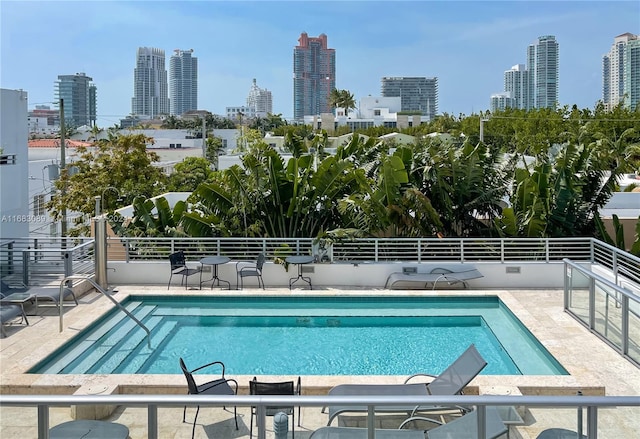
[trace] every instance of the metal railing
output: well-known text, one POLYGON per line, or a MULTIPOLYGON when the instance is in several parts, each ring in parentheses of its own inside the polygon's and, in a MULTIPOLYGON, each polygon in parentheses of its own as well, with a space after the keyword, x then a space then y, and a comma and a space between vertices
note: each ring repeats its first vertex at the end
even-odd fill
MULTIPOLYGON (((414 262, 443 261, 461 262, 472 261, 495 261, 502 262, 521 261, 544 262, 560 262, 564 258, 581 261, 592 261, 594 253, 592 238, 532 239, 475 238, 358 238, 353 240, 338 240, 330 243, 332 258, 332 262, 399 262, 410 261, 414 262)), ((197 259, 207 255, 216 254, 228 256, 233 259, 254 258, 260 253, 265 253, 268 258, 282 257, 294 254, 315 254, 316 239, 310 238, 159 238, 109 237, 110 242, 118 241, 125 245, 127 261, 143 260, 166 259, 169 254, 179 250, 183 250, 188 258, 197 259)), ((602 251, 612 251, 604 245, 602 251)))
POLYGON ((1 270, 0 274, 5 280, 26 285, 33 285, 46 284, 72 274, 92 274, 95 269, 94 256, 94 242, 92 238, 53 238, 17 238, 6 241, 6 245, 0 246, 0 262, 1 270))
MULTIPOLYGON (((151 349, 151 334, 149 329, 136 317, 109 294, 89 276, 85 275, 72 275, 64 278, 60 283, 60 297, 64 298, 63 291, 66 283, 70 280, 80 280, 88 282, 100 293, 107 298, 119 309, 124 313, 146 332, 147 342, 149 349, 151 349)), ((64 328, 63 318, 64 314, 63 305, 64 300, 59 300, 59 332, 63 332, 64 328)))
POLYGON ((486 406, 523 406, 527 408, 577 408, 577 419, 581 419, 582 411, 586 409, 586 429, 588 439, 596 439, 598 435, 598 413, 601 408, 640 407, 640 398, 636 396, 503 396, 496 395, 472 396, 463 395, 449 396, 313 396, 240 395, 230 396, 206 395, 141 395, 0 395, 0 406, 37 407, 38 419, 38 439, 49 439, 49 408, 54 407, 78 405, 117 405, 127 407, 147 407, 147 439, 158 439, 159 432, 158 408, 190 406, 211 407, 235 406, 240 407, 256 407, 257 417, 258 438, 265 439, 266 411, 267 406, 277 406, 323 407, 335 405, 344 406, 367 406, 367 428, 369 438, 374 438, 375 434, 373 418, 376 406, 445 406, 470 407, 475 406, 478 414, 478 439, 485 439, 486 406))
MULTIPOLYGON (((620 286, 620 282, 631 285, 631 279, 622 279, 619 273, 612 271, 612 281, 565 258, 564 283, 564 307, 567 312, 618 351, 623 356, 640 366, 640 297, 628 289, 620 286)), ((634 270, 631 275, 637 274, 634 270)))

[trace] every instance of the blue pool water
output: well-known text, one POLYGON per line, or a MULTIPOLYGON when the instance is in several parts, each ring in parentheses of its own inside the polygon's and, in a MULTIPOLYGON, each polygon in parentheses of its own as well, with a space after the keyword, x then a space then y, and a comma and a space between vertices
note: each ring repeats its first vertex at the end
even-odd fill
POLYGON ((187 365, 196 366, 216 360, 224 362, 229 374, 252 375, 409 375, 417 372, 439 374, 473 342, 488 364, 482 373, 494 375, 536 375, 567 374, 562 367, 500 301, 497 297, 331 297, 309 296, 300 297, 196 296, 131 296, 122 304, 151 330, 151 350, 147 345, 146 334, 118 309, 111 312, 35 367, 30 373, 81 374, 179 374, 178 358, 183 357, 187 365))

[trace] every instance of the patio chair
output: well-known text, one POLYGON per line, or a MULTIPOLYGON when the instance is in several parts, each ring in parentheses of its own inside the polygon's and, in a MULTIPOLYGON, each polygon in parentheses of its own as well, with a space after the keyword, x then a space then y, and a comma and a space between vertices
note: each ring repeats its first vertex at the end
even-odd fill
MULTIPOLYGON (((299 376, 296 384, 294 381, 276 382, 259 382, 255 377, 250 382, 250 395, 301 395, 301 379, 299 376)), ((274 406, 268 406, 266 409, 266 416, 274 416, 280 412, 292 416, 292 439, 295 437, 295 411, 293 406, 280 407, 274 406)), ((257 424, 257 408, 253 405, 251 408, 250 435, 252 439, 253 418, 256 417, 257 424)), ((300 426, 300 419, 301 407, 298 407, 298 426, 300 426)))
POLYGON ((256 277, 258 281, 258 286, 261 286, 263 290, 265 289, 264 282, 262 276, 262 272, 263 266, 266 260, 264 253, 260 253, 257 258, 256 262, 250 262, 240 261, 236 264, 237 278, 237 285, 243 290, 243 279, 246 277, 256 277))
MULTIPOLYGON (((225 367, 222 362, 217 361, 204 365, 192 370, 188 370, 182 358, 180 358, 180 366, 186 378, 188 386, 188 394, 197 395, 195 394, 216 395, 237 395, 238 385, 237 380, 225 378, 225 367), (209 367, 214 367, 221 368, 221 376, 214 380, 201 384, 196 383, 193 373, 209 367), (231 385, 235 386, 232 389, 231 385)), ((195 428, 200 407, 198 404, 193 423, 192 432, 192 439, 195 434, 195 428)), ((236 430, 238 430, 237 412, 237 408, 234 406, 234 415, 236 430)), ((183 411, 183 423, 186 422, 186 405, 183 411)))
POLYGON ((167 289, 169 289, 171 284, 171 280, 174 275, 181 275, 181 286, 184 282, 186 288, 188 288, 188 277, 195 274, 199 274, 201 271, 201 267, 191 268, 186 265, 186 259, 183 251, 179 251, 169 255, 171 267, 171 272, 169 281, 167 289))
POLYGON ((79 305, 77 299, 72 289, 68 287, 63 287, 61 294, 60 287, 32 287, 25 291, 37 297, 38 304, 42 300, 50 300, 55 303, 56 307, 60 305, 60 300, 64 301, 69 297, 71 297, 75 303, 75 305, 79 305))
POLYGON ((21 286, 19 287, 13 287, 8 284, 3 280, 0 280, 0 294, 4 294, 5 296, 9 295, 13 293, 17 293, 26 292, 28 289, 28 287, 21 286))
MULTIPOLYGON (((474 410, 445 424, 440 425, 427 431, 421 430, 399 429, 375 429, 375 439, 391 439, 395 438, 412 439, 474 439, 478 438, 477 423, 477 411, 474 410)), ((335 427, 322 427, 311 434, 309 439, 368 439, 368 432, 367 428, 335 427)), ((495 439, 508 432, 508 428, 502 421, 495 407, 486 407, 486 421, 485 438, 490 439, 495 439)))
MULTIPOLYGON (((18 317, 21 317, 22 321, 26 321, 26 317, 22 306, 15 304, 8 304, 0 302, 0 332, 4 338, 7 336, 6 332, 4 328, 4 324, 8 322, 13 320, 18 317)), ((6 296, 0 292, 0 300, 6 296)))
MULTIPOLYGON (((405 380, 404 384, 347 384, 335 386, 329 391, 328 395, 342 395, 357 396, 380 395, 401 396, 451 395, 462 394, 464 388, 486 367, 487 363, 472 343, 453 363, 437 376, 421 373, 412 375, 405 380), (427 383, 408 383, 416 377, 426 377, 432 380, 427 383)), ((403 413, 408 413, 413 416, 418 412, 440 410, 444 407, 436 407, 414 406, 410 407, 392 406, 376 406, 375 410, 380 412, 403 413)), ((328 406, 329 417, 327 425, 331 425, 334 418, 344 413, 355 412, 367 412, 367 406, 328 406)), ((462 411, 469 411, 463 407, 455 408, 462 411)))

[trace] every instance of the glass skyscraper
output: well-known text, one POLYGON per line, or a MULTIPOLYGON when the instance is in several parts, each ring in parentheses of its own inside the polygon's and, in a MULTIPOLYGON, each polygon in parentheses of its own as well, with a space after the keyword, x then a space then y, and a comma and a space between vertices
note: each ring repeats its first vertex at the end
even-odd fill
POLYGON ((555 109, 558 104, 559 57, 559 46, 554 36, 540 36, 536 43, 529 45, 527 52, 527 65, 529 72, 529 100, 530 104, 526 108, 548 108, 555 109))
POLYGON ((252 85, 246 100, 246 104, 251 117, 266 117, 268 113, 273 113, 272 95, 271 91, 258 87, 256 79, 254 77, 252 85))
POLYGON ((328 48, 326 35, 321 33, 319 37, 309 37, 306 33, 302 33, 299 39, 299 45, 294 47, 293 66, 293 97, 294 119, 302 121, 305 115, 318 115, 332 112, 330 97, 331 91, 335 89, 335 49, 328 48))
POLYGON ((381 93, 383 97, 401 97, 401 111, 406 112, 416 112, 422 115, 429 117, 429 120, 434 120, 438 110, 438 82, 437 78, 417 77, 383 77, 381 81, 381 93))
POLYGON ((625 106, 633 110, 637 107, 640 102, 640 41, 639 36, 629 33, 624 33, 614 38, 614 42, 609 52, 603 56, 602 67, 603 65, 603 96, 602 100, 606 109, 610 110, 617 106, 620 102, 624 102, 625 106))
POLYGON ((141 47, 137 50, 136 65, 134 72, 134 96, 132 99, 132 115, 153 118, 163 114, 170 114, 167 78, 167 72, 165 66, 165 53, 163 49, 145 47, 141 47))
POLYGON ((77 73, 73 75, 59 75, 55 85, 56 96, 58 100, 63 98, 64 104, 64 111, 65 125, 75 127, 96 125, 97 106, 96 96, 97 92, 96 86, 92 83, 93 79, 84 73, 77 73))
POLYGON ((187 50, 176 49, 170 59, 169 81, 170 89, 170 115, 179 116, 191 110, 197 110, 198 77, 197 64, 197 58, 192 56, 193 49, 187 50))

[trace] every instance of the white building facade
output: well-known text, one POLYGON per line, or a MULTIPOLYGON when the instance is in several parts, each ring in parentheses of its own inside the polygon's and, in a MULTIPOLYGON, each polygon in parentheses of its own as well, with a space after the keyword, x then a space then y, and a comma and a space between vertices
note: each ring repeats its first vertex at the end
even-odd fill
POLYGON ((193 49, 187 50, 176 49, 170 59, 169 81, 170 89, 170 115, 179 116, 189 111, 197 110, 198 105, 197 99, 198 91, 198 58, 193 56, 193 49))
POLYGON ((132 99, 132 114, 136 116, 145 116, 149 118, 155 118, 156 116, 169 114, 170 110, 170 105, 168 93, 167 71, 165 67, 165 53, 162 49, 146 47, 141 47, 137 49, 136 62, 136 66, 134 70, 134 95, 132 99))
POLYGON ((614 108, 620 103, 623 102, 625 106, 633 110, 637 107, 640 101, 640 41, 639 36, 629 33, 624 33, 614 38, 614 42, 609 52, 603 56, 602 64, 603 72, 603 95, 602 100, 605 107, 608 111, 614 108))
POLYGON ((248 109, 250 117, 265 117, 269 114, 273 113, 273 104, 271 91, 258 87, 256 79, 254 77, 253 82, 246 101, 246 105, 248 109))
POLYGON ((0 241, 24 237, 29 235, 29 224, 34 221, 29 210, 28 199, 28 128, 27 124, 28 104, 28 96, 26 91, 18 90, 0 89, 0 137, 0 241))

